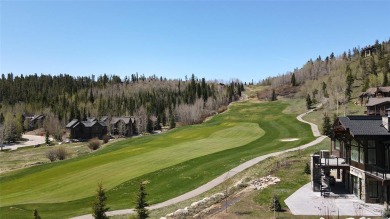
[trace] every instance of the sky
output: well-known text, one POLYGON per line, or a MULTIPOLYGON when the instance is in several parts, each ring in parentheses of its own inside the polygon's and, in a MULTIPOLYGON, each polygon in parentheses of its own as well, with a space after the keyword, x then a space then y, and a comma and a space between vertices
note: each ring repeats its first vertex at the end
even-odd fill
POLYGON ((332 53, 340 55, 349 49, 375 44, 375 40, 386 41, 390 39, 390 1, 357 1, 353 0, 335 1, 304 0, 290 1, 286 0, 266 1, 259 0, 245 1, 137 1, 115 0, 66 0, 62 1, 50 0, 40 1, 0 0, 0 69, 3 74, 25 75, 34 74, 69 74, 74 76, 109 75, 118 75, 123 78, 137 72, 146 76, 155 75, 173 79, 189 77, 193 74, 199 78, 214 79, 227 81, 237 79, 247 82, 253 81, 257 82, 270 76, 276 76, 301 67, 310 59, 316 59, 319 55, 324 58, 332 53))

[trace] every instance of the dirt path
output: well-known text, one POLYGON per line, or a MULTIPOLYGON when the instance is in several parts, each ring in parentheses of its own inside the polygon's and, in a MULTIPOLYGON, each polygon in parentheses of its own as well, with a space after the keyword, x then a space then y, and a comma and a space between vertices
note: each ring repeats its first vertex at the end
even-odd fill
MULTIPOLYGON (((295 148, 290 149, 282 151, 271 153, 266 155, 260 156, 241 164, 218 177, 211 181, 201 186, 196 189, 174 198, 161 203, 156 204, 149 207, 150 210, 161 208, 175 204, 189 199, 197 196, 211 189, 237 174, 258 163, 270 157, 277 156, 285 153, 304 149, 315 145, 323 141, 327 136, 322 136, 319 131, 317 125, 306 121, 302 119, 303 116, 313 111, 311 110, 296 117, 298 120, 305 123, 310 124, 312 129, 313 135, 318 138, 313 141, 295 148)), ((131 209, 122 209, 124 210, 119 210, 107 212, 107 215, 110 216, 128 214, 133 214, 135 210, 131 209)), ((72 218, 75 219, 93 219, 92 214, 88 214, 72 218)))
POLYGON ((30 146, 35 145, 44 144, 45 142, 45 138, 44 136, 30 135, 22 135, 22 138, 27 139, 29 140, 22 142, 21 142, 14 144, 4 144, 4 149, 16 150, 17 148, 30 146))

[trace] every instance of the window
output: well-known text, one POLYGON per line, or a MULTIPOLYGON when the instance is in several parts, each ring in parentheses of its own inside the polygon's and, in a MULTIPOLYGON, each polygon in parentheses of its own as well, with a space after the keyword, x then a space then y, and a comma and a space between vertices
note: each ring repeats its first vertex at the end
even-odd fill
POLYGON ((359 198, 360 198, 360 179, 357 177, 352 175, 353 192, 353 194, 359 198))
POLYGON ((368 193, 369 197, 375 198, 378 197, 378 182, 376 181, 368 181, 368 193))
POLYGON ((357 142, 354 140, 352 140, 351 143, 351 160, 356 161, 354 162, 359 162, 359 150, 357 142))
POLYGON ((373 140, 368 140, 367 142, 368 152, 367 150, 368 154, 368 159, 367 163, 370 164, 376 164, 376 150, 375 141, 373 140))
POLYGON ((340 141, 339 140, 335 140, 334 143, 335 148, 334 146, 334 148, 337 150, 340 150, 340 141))

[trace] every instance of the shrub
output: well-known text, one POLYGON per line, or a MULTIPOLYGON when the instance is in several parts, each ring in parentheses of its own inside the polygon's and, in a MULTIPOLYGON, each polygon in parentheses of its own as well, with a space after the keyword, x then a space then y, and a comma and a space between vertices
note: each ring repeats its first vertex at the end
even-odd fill
POLYGON ((95 138, 94 138, 90 140, 88 144, 89 149, 91 150, 95 150, 99 149, 101 145, 101 141, 99 139, 95 138))
POLYGON ((304 171, 305 174, 310 174, 311 172, 310 168, 309 163, 306 163, 306 165, 304 171))
POLYGON ((52 149, 46 152, 46 158, 47 158, 52 162, 56 160, 57 158, 57 156, 56 149, 52 149))
POLYGON ((388 204, 386 202, 385 204, 384 207, 385 205, 382 215, 383 218, 390 218, 390 209, 388 204))
POLYGON ((103 144, 109 143, 108 142, 110 138, 110 136, 108 135, 104 135, 103 138, 103 144))
POLYGON ((46 152, 46 157, 52 162, 56 160, 56 159, 61 160, 65 160, 69 155, 69 153, 67 149, 66 149, 62 146, 58 147, 60 148, 55 148, 50 150, 46 152))
POLYGON ((272 211, 280 212, 282 209, 280 202, 277 196, 275 195, 274 194, 271 200, 271 204, 270 209, 272 211))
POLYGON ((57 159, 62 160, 64 160, 68 157, 69 153, 63 146, 60 146, 60 147, 56 149, 56 153, 57 159))

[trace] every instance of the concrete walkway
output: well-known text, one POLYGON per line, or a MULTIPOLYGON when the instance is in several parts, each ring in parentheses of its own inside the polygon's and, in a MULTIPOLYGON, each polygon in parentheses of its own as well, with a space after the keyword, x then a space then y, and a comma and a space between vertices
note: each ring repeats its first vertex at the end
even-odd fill
POLYGON ((345 216, 380 216, 383 206, 379 204, 368 204, 359 199, 353 195, 349 194, 334 198, 330 197, 326 198, 322 197, 319 192, 313 192, 311 188, 311 182, 302 187, 286 199, 285 202, 292 214, 297 215, 315 215, 324 216, 329 215, 338 216, 336 215, 345 216))
MULTIPOLYGON (((321 136, 316 125, 303 120, 302 117, 308 113, 308 112, 296 117, 300 121, 311 125, 314 136, 319 137, 313 141, 301 146, 286 150, 282 151, 276 152, 258 157, 248 161, 232 169, 211 181, 201 186, 196 189, 186 193, 182 195, 164 202, 153 205, 149 207, 150 210, 161 208, 181 202, 197 196, 211 189, 237 174, 258 163, 270 157, 277 156, 285 153, 299 150, 313 146, 323 141, 328 136, 321 136)), ((110 216, 128 214, 134 213, 134 209, 126 209, 122 210, 119 210, 107 212, 107 215, 110 216)), ((77 217, 72 218, 74 219, 94 219, 90 213, 89 215, 84 215, 77 217)))

